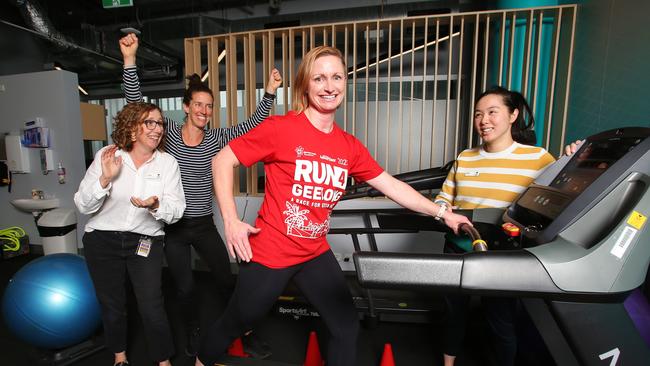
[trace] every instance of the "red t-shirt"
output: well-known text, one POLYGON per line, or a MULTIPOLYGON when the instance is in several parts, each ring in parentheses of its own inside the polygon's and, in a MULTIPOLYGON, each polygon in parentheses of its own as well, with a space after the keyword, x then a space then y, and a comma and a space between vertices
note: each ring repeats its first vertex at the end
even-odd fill
POLYGON ((264 162, 266 176, 265 197, 254 225, 262 230, 249 238, 253 253, 253 261, 272 268, 282 268, 307 261, 330 249, 325 237, 330 228, 330 213, 345 191, 348 175, 359 181, 366 181, 376 177, 384 171, 371 156, 367 149, 353 136, 340 129, 335 123, 331 133, 324 133, 314 127, 303 113, 297 115, 291 112, 284 116, 273 116, 246 134, 230 142, 229 146, 242 164, 249 166, 259 161, 264 162))

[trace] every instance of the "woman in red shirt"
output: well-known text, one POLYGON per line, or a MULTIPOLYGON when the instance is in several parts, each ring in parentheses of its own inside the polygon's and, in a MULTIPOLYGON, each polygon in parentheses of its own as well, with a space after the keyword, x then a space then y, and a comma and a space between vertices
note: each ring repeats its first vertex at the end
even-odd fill
POLYGON ((323 46, 313 49, 305 55, 293 84, 293 111, 284 116, 275 116, 243 136, 230 142, 213 160, 213 174, 216 193, 224 222, 226 243, 230 254, 242 261, 235 291, 225 312, 206 334, 195 365, 213 365, 234 339, 250 328, 267 313, 291 278, 318 311, 330 333, 327 351, 327 364, 331 366, 355 365, 358 316, 342 272, 326 240, 332 210, 344 192, 348 176, 366 182, 399 204, 412 210, 441 218, 455 232, 461 223, 469 223, 468 218, 446 211, 382 169, 358 139, 339 128, 335 122, 335 112, 344 99, 347 72, 341 52, 334 48, 323 46), (237 213, 233 193, 233 168, 242 164, 249 166, 260 161, 264 162, 266 176, 265 197, 254 227, 241 221, 237 213))

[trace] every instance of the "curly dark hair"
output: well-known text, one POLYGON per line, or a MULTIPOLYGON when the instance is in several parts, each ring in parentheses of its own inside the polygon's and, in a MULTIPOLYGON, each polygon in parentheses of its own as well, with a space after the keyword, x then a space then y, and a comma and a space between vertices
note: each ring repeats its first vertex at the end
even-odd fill
MULTIPOLYGON (((151 111, 158 110, 162 116, 162 112, 159 107, 151 103, 139 102, 135 102, 126 104, 117 114, 114 119, 112 137, 113 141, 117 146, 119 148, 125 151, 131 151, 133 147, 132 134, 137 133, 141 123, 142 123, 151 111)), ((162 137, 157 149, 163 151, 166 135, 165 129, 163 129, 162 137)))

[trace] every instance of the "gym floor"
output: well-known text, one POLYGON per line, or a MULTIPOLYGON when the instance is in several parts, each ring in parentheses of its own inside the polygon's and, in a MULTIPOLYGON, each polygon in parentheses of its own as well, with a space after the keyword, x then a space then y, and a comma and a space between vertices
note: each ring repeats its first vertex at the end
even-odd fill
MULTIPOLYGON (((375 366, 379 365, 385 343, 391 343, 396 366, 413 366, 424 365, 429 366, 442 365, 441 346, 442 333, 440 329, 441 319, 434 319, 431 324, 413 323, 381 322, 374 327, 362 327, 358 345, 359 352, 357 364, 361 366, 375 366)), ((256 328, 257 335, 271 346, 273 352, 271 360, 303 365, 309 332, 314 329, 319 337, 321 354, 325 351, 327 330, 318 318, 306 317, 296 319, 291 316, 272 313, 256 328)), ((0 363, 4 366, 16 366, 35 365, 41 352, 15 338, 1 322, 0 327, 0 363)), ((457 360, 457 366, 486 365, 490 363, 485 354, 490 354, 483 347, 486 335, 485 326, 478 312, 474 312, 462 355, 457 360)), ((174 365, 193 365, 192 360, 182 352, 185 346, 178 306, 175 300, 170 278, 165 272, 163 282, 168 314, 176 340, 176 356, 171 360, 174 365)), ((217 317, 219 310, 211 287, 213 283, 209 274, 205 272, 195 272, 195 277, 201 296, 201 304, 202 324, 209 324, 217 317)), ((128 354, 131 364, 135 366, 152 365, 148 357, 141 324, 139 317, 135 315, 130 318, 130 334, 128 354)), ((2 294, 9 279, 25 264, 37 257, 31 255, 18 257, 0 262, 0 283, 2 294)), ((109 350, 104 349, 73 364, 80 366, 93 366, 112 365, 113 357, 109 350)), ((129 314, 138 314, 133 300, 129 305, 129 314)), ((520 364, 531 364, 521 360, 520 364)))

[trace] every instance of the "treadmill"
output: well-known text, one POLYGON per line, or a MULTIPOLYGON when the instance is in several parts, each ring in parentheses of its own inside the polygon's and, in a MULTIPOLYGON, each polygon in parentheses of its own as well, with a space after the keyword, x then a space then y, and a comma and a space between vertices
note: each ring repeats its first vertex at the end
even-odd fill
POLYGON ((630 127, 611 130, 587 138, 573 156, 562 158, 551 166, 506 209, 479 209, 468 212, 477 227, 488 225, 500 228, 504 222, 519 229, 520 236, 508 239, 511 244, 509 250, 492 250, 455 255, 372 252, 355 252, 354 259, 360 284, 367 288, 390 288, 497 296, 520 297, 557 365, 650 365, 650 347, 641 337, 637 326, 650 327, 650 324, 635 325, 622 303, 629 294, 645 282, 650 257, 650 128, 630 127))

